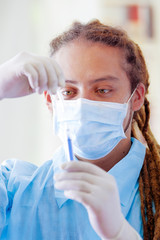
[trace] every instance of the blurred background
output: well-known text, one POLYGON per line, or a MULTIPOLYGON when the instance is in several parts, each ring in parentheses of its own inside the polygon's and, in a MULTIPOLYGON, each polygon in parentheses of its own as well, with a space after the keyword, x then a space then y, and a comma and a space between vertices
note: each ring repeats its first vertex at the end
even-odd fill
MULTIPOLYGON (((42 55, 48 55, 49 51, 49 42, 58 34, 65 30, 75 20, 86 22, 92 19, 96 18, 100 19, 103 23, 110 24, 114 26, 120 26, 128 31, 129 35, 141 46, 147 63, 150 75, 150 89, 149 98, 151 102, 151 128, 159 143, 160 142, 160 76, 160 1, 158 0, 95 0, 31 0, 0 0, 0 63, 2 63, 15 55, 21 51, 27 51, 42 55)), ((34 95, 11 100, 7 99, 0 101, 0 162, 9 158, 16 158, 31 162, 37 165, 41 165, 45 161, 51 159, 54 152, 60 144, 60 140, 54 135, 52 128, 52 122, 50 114, 46 106, 43 95, 34 95)))

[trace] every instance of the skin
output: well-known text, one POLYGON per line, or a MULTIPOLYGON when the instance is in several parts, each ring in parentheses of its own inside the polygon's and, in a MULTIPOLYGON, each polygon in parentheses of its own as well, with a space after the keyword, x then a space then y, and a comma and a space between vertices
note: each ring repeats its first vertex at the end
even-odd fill
MULTIPOLYGON (((86 41, 77 41, 70 43, 63 47, 55 54, 54 58, 62 69, 64 74, 66 83, 65 88, 61 89, 65 99, 68 100, 80 98, 84 98, 97 101, 115 102, 122 103, 126 103, 131 95, 131 89, 130 82, 122 66, 123 64, 123 55, 121 50, 117 48, 106 46, 100 43, 93 43, 86 41)), ((127 154, 131 146, 130 135, 131 137, 131 123, 133 112, 139 110, 143 104, 145 92, 145 87, 141 82, 137 87, 137 88, 129 104, 128 111, 123 124, 127 138, 120 141, 120 142, 107 156, 93 161, 81 158, 77 156, 79 160, 92 163, 107 171, 109 170, 127 154)), ((49 94, 45 93, 48 105, 50 106, 51 102, 49 94)))

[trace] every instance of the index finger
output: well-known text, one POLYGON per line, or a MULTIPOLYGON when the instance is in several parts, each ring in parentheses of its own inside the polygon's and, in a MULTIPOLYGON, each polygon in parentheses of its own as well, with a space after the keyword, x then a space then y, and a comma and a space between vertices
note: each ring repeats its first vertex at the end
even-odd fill
POLYGON ((91 163, 78 161, 79 162, 75 161, 72 161, 74 162, 66 162, 61 165, 61 168, 66 171, 71 172, 84 172, 92 174, 99 176, 106 176, 107 172, 102 169, 99 167, 91 163))
POLYGON ((60 67, 57 62, 53 59, 51 59, 52 62, 56 71, 58 79, 58 86, 63 87, 65 86, 65 80, 64 75, 61 68, 60 67))

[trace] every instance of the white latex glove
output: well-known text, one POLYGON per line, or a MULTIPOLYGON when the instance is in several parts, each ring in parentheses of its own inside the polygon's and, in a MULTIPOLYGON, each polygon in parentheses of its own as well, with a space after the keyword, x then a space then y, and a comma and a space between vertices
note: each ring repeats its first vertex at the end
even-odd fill
POLYGON ((109 174, 100 168, 93 164, 79 161, 80 162, 72 162, 64 163, 62 166, 63 171, 60 173, 55 175, 55 186, 57 189, 64 190, 64 194, 66 197, 79 202, 84 205, 88 213, 89 219, 92 226, 96 233, 103 239, 131 240, 134 239, 141 239, 137 233, 128 223, 124 218, 121 212, 120 202, 119 195, 116 183, 114 177, 109 174))
POLYGON ((55 94, 58 86, 64 87, 65 82, 64 79, 63 74, 60 68, 53 58, 44 57, 31 54, 30 53, 22 52, 17 55, 13 58, 1 65, 0 66, 0 99, 7 98, 11 98, 24 96, 36 92, 41 93, 45 90, 50 92, 51 94, 55 94))

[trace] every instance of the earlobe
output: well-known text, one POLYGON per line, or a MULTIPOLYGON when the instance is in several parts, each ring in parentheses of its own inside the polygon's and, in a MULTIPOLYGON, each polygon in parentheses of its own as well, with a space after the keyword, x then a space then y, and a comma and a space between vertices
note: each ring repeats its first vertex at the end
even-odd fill
POLYGON ((132 110, 134 111, 138 111, 142 106, 144 102, 145 94, 145 87, 143 83, 139 83, 135 92, 132 99, 132 110))
POLYGON ((44 95, 46 100, 46 104, 49 110, 52 111, 52 102, 50 94, 46 91, 44 91, 44 95))
POLYGON ((46 91, 44 91, 44 95, 46 100, 48 103, 52 103, 51 97, 49 93, 46 91))

